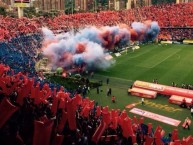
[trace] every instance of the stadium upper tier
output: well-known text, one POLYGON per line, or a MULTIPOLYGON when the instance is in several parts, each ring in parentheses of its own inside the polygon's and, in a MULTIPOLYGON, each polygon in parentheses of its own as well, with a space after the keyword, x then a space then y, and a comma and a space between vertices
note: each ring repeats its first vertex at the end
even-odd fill
POLYGON ((119 11, 103 11, 96 13, 79 13, 71 15, 67 15, 63 14, 53 18, 40 17, 36 17, 31 19, 25 18, 20 19, 8 17, 1 17, 0 20, 1 21, 0 28, 0 41, 12 39, 10 38, 17 36, 21 34, 35 33, 39 32, 41 27, 47 27, 52 30, 56 32, 61 31, 68 31, 72 29, 77 29, 92 25, 97 26, 110 26, 124 23, 130 26, 133 21, 137 21, 142 22, 146 20, 150 20, 157 21, 161 28, 166 27, 189 27, 193 26, 193 3, 183 3, 179 4, 169 4, 157 5, 139 8, 127 10, 119 11))

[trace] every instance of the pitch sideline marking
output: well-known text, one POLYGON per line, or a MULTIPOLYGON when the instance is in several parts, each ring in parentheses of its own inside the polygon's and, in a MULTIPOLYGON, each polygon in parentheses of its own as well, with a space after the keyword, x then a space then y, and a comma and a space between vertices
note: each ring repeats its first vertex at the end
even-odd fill
POLYGON ((137 65, 138 67, 149 68, 153 68, 158 65, 165 61, 166 60, 170 57, 174 55, 180 51, 180 48, 179 50, 174 53, 173 53, 166 57, 161 61, 150 67, 146 66, 137 65))
MULTIPOLYGON (((146 51, 140 54, 138 54, 134 56, 128 58, 128 60, 139 57, 140 56, 144 54, 150 52, 148 51, 153 51, 150 49, 146 48, 144 48, 149 50, 147 51, 146 51)), ((136 53, 133 51, 131 52, 129 53, 136 53)), ((143 49, 143 48, 142 47, 142 49, 143 49)))

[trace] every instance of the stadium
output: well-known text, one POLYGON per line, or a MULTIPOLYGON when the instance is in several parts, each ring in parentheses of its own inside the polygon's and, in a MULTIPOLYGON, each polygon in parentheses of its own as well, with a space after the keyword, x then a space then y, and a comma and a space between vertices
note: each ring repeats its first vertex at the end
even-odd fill
MULTIPOLYGON (((53 16, 46 12, 46 15, 30 17, 22 7, 28 7, 29 1, 18 1, 14 4, 18 7, 18 18, 1 11, 0 21, 0 135, 0 145, 193 145, 192 121, 193 113, 193 85, 192 81, 193 69, 192 52, 193 42, 193 2, 160 3, 143 6, 141 2, 139 7, 132 7, 128 9, 114 10, 104 8, 96 9, 97 3, 94 3, 94 12, 86 11, 82 12, 69 9, 72 13, 61 12, 53 16)), ((7 8, 6 3, 0 3, 0 7, 7 8)), ((77 4, 70 3, 71 7, 77 4)))

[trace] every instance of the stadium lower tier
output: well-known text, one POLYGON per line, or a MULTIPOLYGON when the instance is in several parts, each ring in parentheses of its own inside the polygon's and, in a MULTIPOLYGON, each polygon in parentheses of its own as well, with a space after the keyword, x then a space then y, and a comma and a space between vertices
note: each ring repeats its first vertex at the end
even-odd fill
MULTIPOLYGON (((144 125, 144 118, 129 117, 126 110, 120 111, 119 109, 115 110, 109 110, 108 107, 95 106, 94 100, 90 100, 89 98, 82 98, 81 94, 76 94, 72 97, 70 97, 69 93, 64 91, 63 87, 57 90, 56 88, 52 90, 46 82, 41 88, 40 82, 35 82, 34 78, 28 78, 25 74, 20 73, 9 75, 10 67, 0 64, 0 109, 1 113, 0 118, 0 144, 5 145, 70 145, 74 144, 81 145, 85 143, 91 145, 118 144, 121 140, 123 144, 128 144, 141 143, 149 145, 154 143, 160 145, 171 142, 171 140, 165 140, 163 129, 159 126, 157 126, 154 132, 151 125, 144 125), (103 136, 112 137, 111 139, 107 138, 105 140, 103 136)), ((193 140, 192 136, 189 136, 181 141, 182 145, 188 145, 193 140)), ((174 141, 179 140, 175 129, 172 133, 172 140, 174 141)))

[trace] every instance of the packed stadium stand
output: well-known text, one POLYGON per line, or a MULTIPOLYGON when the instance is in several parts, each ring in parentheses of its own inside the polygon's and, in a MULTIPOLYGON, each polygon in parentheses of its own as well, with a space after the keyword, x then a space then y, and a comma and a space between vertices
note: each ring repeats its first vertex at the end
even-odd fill
MULTIPOLYGON (((193 19, 192 15, 193 15, 192 11, 193 3, 182 3, 178 4, 168 4, 156 5, 145 7, 127 10, 117 11, 103 11, 96 13, 79 13, 71 15, 63 15, 63 14, 53 18, 40 17, 30 18, 32 19, 24 18, 19 19, 8 17, 1 17, 0 32, 0 40, 9 40, 13 37, 23 34, 35 33, 40 32, 40 28, 45 26, 55 31, 68 31, 72 29, 78 29, 83 28, 86 26, 110 26, 120 24, 126 24, 130 26, 133 21, 139 21, 141 22, 146 20, 150 20, 157 21, 161 28, 167 28, 166 30, 170 28, 175 28, 176 32, 174 32, 174 37, 176 33, 177 33, 181 36, 192 38, 192 33, 190 32, 183 32, 183 29, 178 28, 189 28, 190 30, 193 23, 193 19), (100 19, 100 21, 97 20, 100 19)), ((172 35, 170 31, 161 31, 160 35, 172 35)))

